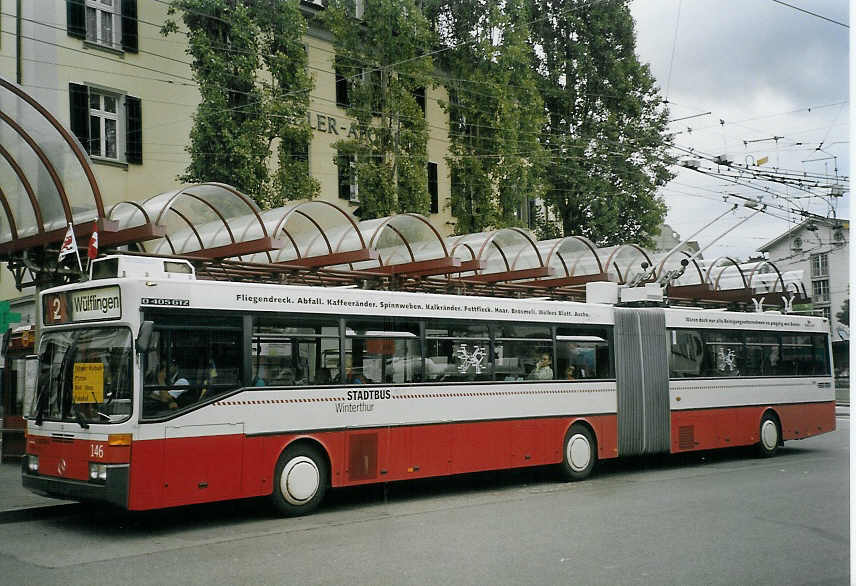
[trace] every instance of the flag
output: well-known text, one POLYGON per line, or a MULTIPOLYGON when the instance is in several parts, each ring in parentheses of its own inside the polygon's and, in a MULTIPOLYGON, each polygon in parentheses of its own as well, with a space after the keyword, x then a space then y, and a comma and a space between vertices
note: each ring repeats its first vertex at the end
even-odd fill
POLYGON ((88 253, 87 255, 90 261, 96 258, 98 253, 98 234, 95 230, 91 235, 88 247, 88 253))
POLYGON ((82 270, 77 244, 73 229, 72 223, 69 223, 67 231, 62 245, 60 249, 58 261, 62 261, 64 257, 74 253, 78 261, 79 268, 82 270))

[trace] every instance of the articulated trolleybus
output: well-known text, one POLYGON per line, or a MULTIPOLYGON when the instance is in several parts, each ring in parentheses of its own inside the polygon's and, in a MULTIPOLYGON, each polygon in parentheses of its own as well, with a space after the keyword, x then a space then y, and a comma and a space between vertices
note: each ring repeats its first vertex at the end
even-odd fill
POLYGON ((754 445, 762 456, 772 456, 783 442, 832 431, 835 425, 828 322, 823 318, 656 307, 637 308, 598 304, 197 280, 192 265, 180 260, 116 256, 93 262, 92 280, 42 291, 37 393, 28 420, 23 484, 34 492, 57 497, 111 503, 134 511, 267 495, 284 515, 304 514, 316 508, 328 488, 479 471, 554 464, 567 479, 586 479, 599 459, 754 445))

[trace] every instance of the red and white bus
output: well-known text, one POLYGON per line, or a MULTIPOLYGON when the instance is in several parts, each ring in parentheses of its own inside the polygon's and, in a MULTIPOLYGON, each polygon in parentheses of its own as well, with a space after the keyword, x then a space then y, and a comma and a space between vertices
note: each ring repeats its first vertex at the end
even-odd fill
POLYGON ((178 260, 116 256, 94 262, 94 279, 41 292, 38 391, 29 417, 22 483, 34 492, 73 499, 102 501, 137 510, 268 495, 283 514, 304 514, 318 506, 327 488, 499 469, 556 464, 569 479, 586 478, 598 460, 637 455, 756 445, 761 455, 771 456, 783 442, 835 430, 834 396, 827 320, 776 313, 741 313, 661 307, 637 308, 597 304, 196 280, 191 264, 178 260))

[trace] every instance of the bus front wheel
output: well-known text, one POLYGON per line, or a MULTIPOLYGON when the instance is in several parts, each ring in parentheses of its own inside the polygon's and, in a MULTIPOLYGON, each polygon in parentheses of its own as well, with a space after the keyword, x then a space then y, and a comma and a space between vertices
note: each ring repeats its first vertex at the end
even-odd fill
POLYGON ((323 499, 329 480, 329 473, 325 458, 317 447, 307 444, 297 444, 286 449, 279 458, 275 470, 273 491, 271 496, 273 503, 279 512, 286 516, 298 516, 307 514, 315 510, 323 499))
POLYGON ((768 412, 764 414, 761 420, 759 430, 759 441, 756 447, 758 456, 765 458, 773 456, 777 452, 781 438, 781 434, 779 424, 775 416, 768 412))
POLYGON ((586 426, 574 423, 566 434, 563 447, 563 457, 561 465, 562 475, 569 480, 581 480, 587 478, 591 473, 597 461, 597 450, 596 443, 590 431, 586 426))

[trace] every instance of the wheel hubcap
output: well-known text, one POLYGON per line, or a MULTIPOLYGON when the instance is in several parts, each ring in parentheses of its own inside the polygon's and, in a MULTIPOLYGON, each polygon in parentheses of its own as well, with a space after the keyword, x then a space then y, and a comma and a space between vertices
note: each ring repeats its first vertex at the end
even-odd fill
POLYGON ((284 497, 289 503, 297 505, 303 504, 312 499, 319 489, 320 483, 320 473, 317 466, 313 460, 305 456, 298 456, 289 461, 283 470, 280 481, 280 488, 284 497))
POLYGON ((576 434, 569 439, 566 456, 569 465, 575 472, 581 472, 587 468, 591 460, 591 446, 587 438, 581 434, 576 434))
POLYGON ((768 450, 773 450, 777 446, 778 440, 778 433, 776 425, 773 421, 768 419, 763 422, 761 430, 761 439, 765 448, 768 450))

